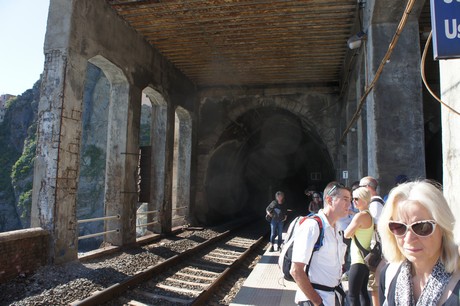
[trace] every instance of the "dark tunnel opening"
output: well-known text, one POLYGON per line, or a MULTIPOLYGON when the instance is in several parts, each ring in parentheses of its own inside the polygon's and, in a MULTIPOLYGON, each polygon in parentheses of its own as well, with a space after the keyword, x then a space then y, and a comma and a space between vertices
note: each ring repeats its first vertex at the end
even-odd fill
POLYGON ((309 186, 315 186, 317 190, 322 191, 327 183, 334 178, 334 171, 330 156, 322 142, 316 137, 315 132, 305 126, 298 117, 287 111, 276 108, 262 108, 245 113, 226 129, 219 139, 208 167, 206 183, 206 195, 208 206, 208 215, 207 219, 209 224, 216 224, 232 217, 251 214, 263 216, 265 212, 265 208, 273 198, 276 191, 281 190, 285 192, 287 208, 292 209, 291 216, 308 213, 307 208, 308 204, 304 191, 309 186))

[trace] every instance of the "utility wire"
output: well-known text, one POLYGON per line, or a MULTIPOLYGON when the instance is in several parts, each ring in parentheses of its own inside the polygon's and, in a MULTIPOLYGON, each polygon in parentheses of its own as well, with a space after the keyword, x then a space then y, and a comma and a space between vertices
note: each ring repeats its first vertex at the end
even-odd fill
POLYGON ((432 31, 431 31, 426 42, 422 56, 421 63, 421 76, 424 84, 427 89, 432 96, 440 103, 456 114, 460 116, 460 113, 444 102, 434 93, 428 84, 426 80, 425 71, 425 64, 428 47, 431 41, 432 35, 432 31))
POLYGON ((406 6, 405 12, 401 19, 397 29, 390 43, 387 51, 381 62, 371 83, 367 88, 360 100, 358 107, 342 136, 341 135, 340 144, 344 141, 346 136, 349 132, 360 116, 362 109, 365 105, 366 99, 369 94, 373 89, 382 72, 385 65, 389 60, 392 53, 398 41, 402 31, 405 25, 414 5, 417 0, 409 0, 406 6))

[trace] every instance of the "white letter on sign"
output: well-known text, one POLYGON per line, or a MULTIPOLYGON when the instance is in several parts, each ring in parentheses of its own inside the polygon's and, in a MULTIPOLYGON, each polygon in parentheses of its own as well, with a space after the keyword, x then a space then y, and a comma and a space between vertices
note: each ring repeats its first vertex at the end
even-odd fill
POLYGON ((455 19, 452 20, 452 32, 449 25, 449 21, 447 18, 445 21, 444 19, 445 29, 445 34, 448 39, 451 39, 460 38, 460 25, 457 26, 457 20, 455 19))

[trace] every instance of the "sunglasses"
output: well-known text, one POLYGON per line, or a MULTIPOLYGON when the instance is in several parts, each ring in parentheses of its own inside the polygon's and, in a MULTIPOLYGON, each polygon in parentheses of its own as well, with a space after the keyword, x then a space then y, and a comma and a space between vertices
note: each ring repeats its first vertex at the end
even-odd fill
POLYGON ((340 183, 336 183, 327 193, 327 195, 330 195, 338 188, 342 189, 346 187, 344 185, 340 183))
POLYGON ((356 197, 351 200, 355 201, 358 201, 360 199, 356 197))
POLYGON ((426 237, 432 235, 436 227, 436 222, 432 220, 424 220, 422 221, 418 221, 413 223, 409 225, 401 222, 391 221, 388 223, 388 227, 392 234, 398 237, 406 236, 405 235, 409 229, 418 236, 422 237, 426 237))

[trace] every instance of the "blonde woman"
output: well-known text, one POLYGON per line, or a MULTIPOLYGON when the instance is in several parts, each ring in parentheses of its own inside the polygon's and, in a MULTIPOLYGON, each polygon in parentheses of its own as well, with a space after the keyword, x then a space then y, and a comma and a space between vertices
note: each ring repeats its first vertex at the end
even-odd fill
POLYGON ((402 184, 394 188, 390 193, 378 225, 381 236, 384 256, 391 263, 382 270, 380 281, 380 301, 386 305, 431 305, 458 306, 460 302, 459 296, 460 286, 460 266, 458 248, 454 241, 453 231, 455 224, 455 218, 439 186, 432 182, 426 181, 418 181, 402 184))
POLYGON ((374 226, 373 219, 369 211, 369 204, 371 200, 371 195, 369 191, 366 187, 359 187, 353 191, 352 197, 354 205, 359 211, 353 218, 344 232, 344 238, 353 238, 351 244, 350 250, 351 264, 349 272, 349 281, 348 298, 351 306, 358 305, 364 305, 368 306, 371 304, 367 287, 369 276, 369 268, 365 265, 362 252, 361 251, 357 244, 358 243, 364 248, 369 250, 374 230, 374 226))

